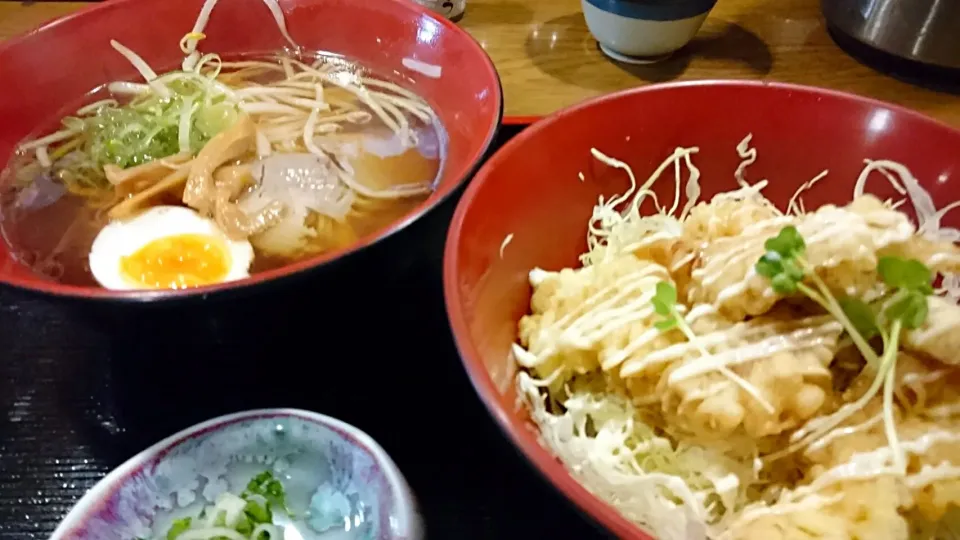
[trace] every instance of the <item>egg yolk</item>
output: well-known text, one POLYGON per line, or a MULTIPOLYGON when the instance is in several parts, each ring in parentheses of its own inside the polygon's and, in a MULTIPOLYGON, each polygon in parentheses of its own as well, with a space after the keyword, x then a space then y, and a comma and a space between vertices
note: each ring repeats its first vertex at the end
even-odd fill
POLYGON ((231 267, 230 255, 224 242, 216 237, 196 234, 186 234, 161 238, 151 241, 129 256, 121 257, 120 270, 125 279, 143 288, 158 288, 179 289, 223 282, 231 267))

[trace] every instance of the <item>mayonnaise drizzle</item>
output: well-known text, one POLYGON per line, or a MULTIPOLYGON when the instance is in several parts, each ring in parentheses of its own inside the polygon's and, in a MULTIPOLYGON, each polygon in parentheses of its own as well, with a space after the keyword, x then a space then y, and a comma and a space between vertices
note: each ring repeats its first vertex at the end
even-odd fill
MULTIPOLYGON (((894 451, 890 448, 885 446, 871 451, 856 453, 847 461, 831 468, 820 475, 809 485, 802 486, 787 494, 788 500, 793 500, 822 491, 838 483, 853 480, 860 480, 892 475, 901 476, 907 479, 915 475, 906 475, 905 471, 898 471, 892 464, 894 460, 894 451)), ((942 430, 934 430, 925 433, 914 439, 900 442, 901 450, 908 454, 921 455, 929 451, 934 445, 945 443, 949 444, 960 442, 960 434, 942 430)))
MULTIPOLYGON (((680 366, 670 376, 668 382, 672 384, 709 372, 763 358, 782 352, 793 352, 818 346, 834 344, 842 329, 840 324, 828 316, 815 316, 788 323, 780 321, 766 322, 761 319, 736 324, 730 327, 698 336, 697 343, 682 342, 652 352, 640 358, 633 358, 621 368, 621 377, 634 376, 660 364, 681 362, 680 366), (718 346, 742 343, 724 351, 715 351, 718 346), (700 346, 713 353, 706 357, 698 354, 700 346)), ((617 365, 643 346, 632 342, 621 350, 619 355, 610 359, 611 365, 617 365)))
POLYGON ((946 461, 934 466, 924 464, 919 472, 905 478, 904 482, 908 488, 916 490, 925 488, 935 482, 949 479, 952 480, 960 478, 960 467, 955 466, 946 461))
POLYGON ((865 432, 880 424, 883 420, 883 415, 878 413, 866 421, 860 423, 852 426, 839 427, 829 432, 819 439, 810 444, 807 448, 807 453, 813 453, 823 449, 839 439, 852 435, 865 432))
POLYGON ((761 504, 751 505, 742 512, 731 526, 719 538, 725 540, 733 538, 732 533, 737 530, 761 518, 772 516, 785 516, 797 513, 815 510, 829 506, 842 500, 843 494, 836 494, 829 496, 823 496, 814 494, 793 502, 780 502, 773 506, 768 506, 761 504))
MULTIPOLYGON (((918 215, 917 228, 895 207, 904 201, 888 201, 883 206, 867 201, 844 207, 827 206, 807 214, 800 195, 827 176, 825 170, 796 191, 784 215, 759 193, 768 182, 747 183, 743 172, 758 157, 749 135, 736 146, 741 162, 734 174, 741 187, 737 191, 717 195, 714 200, 744 200, 757 195, 757 203, 769 205, 775 216, 748 224, 736 238, 714 240, 677 255, 667 264, 674 274, 693 262, 693 287, 709 287, 708 303, 691 305, 688 312, 677 305, 687 324, 704 321, 744 294, 775 301, 778 297, 753 268, 766 240, 788 224, 796 225, 807 244, 807 260, 816 268, 829 270, 851 260, 872 259, 885 247, 907 241, 918 231, 933 240, 960 241, 960 230, 938 227, 944 214, 960 204, 950 205, 938 211, 929 196, 906 168, 893 162, 868 160, 855 188, 855 200, 864 195, 864 186, 872 171, 881 173, 899 194, 908 196, 918 215)), ((657 379, 666 365, 674 367, 658 389, 636 399, 656 408, 663 387, 773 355, 827 347, 824 363, 835 353, 842 325, 827 315, 794 321, 764 321, 764 317, 723 327, 696 336, 695 342, 686 341, 649 351, 663 333, 652 327, 651 286, 669 274, 665 272, 618 277, 540 333, 541 350, 528 352, 516 345, 515 356, 522 365, 540 364, 565 347, 596 349, 600 340, 638 321, 648 328, 632 333, 625 345, 604 348, 598 358, 602 371, 617 369, 622 378, 651 375, 657 379)), ((597 279, 595 264, 629 254, 668 247, 684 234, 684 221, 699 194, 699 172, 689 160, 697 148, 678 148, 644 183, 639 185, 628 165, 592 149, 595 158, 628 174, 631 186, 625 193, 598 202, 588 230, 589 253, 583 256, 584 272, 576 286, 584 288, 597 279), (661 206, 650 186, 671 166, 675 175, 674 198, 668 210, 661 206), (678 215, 683 167, 690 173, 686 193, 689 198, 678 215), (657 213, 641 217, 639 207, 646 200, 652 201, 657 213)), ((601 451, 601 455, 570 455, 575 443, 586 454, 585 441, 572 442, 569 435, 556 437, 559 426, 584 434, 585 420, 572 410, 599 410, 609 404, 603 396, 592 394, 593 405, 570 403, 572 409, 548 420, 535 415, 543 433, 553 432, 552 448, 578 475, 590 471, 589 484, 633 521, 653 526, 658 536, 672 540, 690 539, 689 528, 660 522, 658 511, 668 512, 661 499, 623 506, 625 499, 648 495, 656 483, 679 479, 635 461, 623 462, 622 436, 637 417, 626 411, 623 428, 597 434, 589 451, 601 451), (633 482, 603 467, 614 464, 630 466, 644 480, 633 482), (609 454, 599 447, 618 449, 609 454)), ((767 515, 779 516, 835 504, 844 494, 828 494, 824 491, 843 481, 895 475, 905 480, 903 485, 916 490, 940 479, 960 477, 960 468, 949 463, 925 464, 914 474, 895 467, 895 451, 886 447, 858 454, 820 474, 811 484, 784 493, 777 504, 753 503, 740 513, 735 525, 767 515)), ((849 403, 833 414, 811 419, 789 439, 809 457, 837 441, 876 428, 885 421, 882 412, 856 425, 833 424, 837 415, 864 408, 864 404, 849 403), (817 431, 816 441, 805 440, 817 431)), ((920 456, 936 444, 960 442, 960 435, 936 429, 899 445, 899 451, 920 456)), ((730 388, 731 380, 710 379, 686 393, 682 407, 730 388)), ((909 338, 922 343, 940 338, 956 324, 940 318, 913 332, 909 338)), ((707 503, 704 492, 693 490, 678 497, 702 519, 707 503)), ((946 374, 943 369, 930 373, 904 374, 901 386, 930 384, 946 374)), ((960 413, 960 404, 949 403, 916 413, 929 418, 948 418, 960 413)), ((536 389, 554 380, 560 370, 535 383, 526 373, 519 376, 530 398, 540 400, 536 389)), ((931 266, 960 264, 960 256, 954 253, 933 253, 925 261, 931 266)), ((960 276, 945 275, 943 293, 960 298, 960 276)), ((535 287, 559 274, 534 270, 529 280, 535 287)), ((844 283, 850 295, 880 294, 844 283)), ((638 453, 651 450, 659 441, 646 441, 634 447, 638 453)), ((707 216, 707 229, 725 226, 718 216, 707 216)), ((716 484, 731 493, 734 477, 723 478, 716 484)), ((681 483, 673 483, 666 491, 690 489, 681 483)), ((711 524, 726 527, 729 522, 711 524)))
MULTIPOLYGON (((763 339, 754 343, 709 356, 689 358, 669 375, 668 382, 672 384, 727 367, 769 357, 780 352, 793 352, 818 346, 829 346, 836 343, 836 339, 842 330, 842 326, 834 320, 828 320, 819 326, 798 328, 788 333, 783 333, 763 339)), ((656 352, 648 356, 655 356, 656 352)))
POLYGON ((949 418, 960 415, 960 403, 948 403, 929 408, 923 411, 923 415, 930 418, 941 419, 949 418))
POLYGON ((600 289, 581 302, 576 308, 553 323, 540 329, 537 342, 550 343, 543 350, 531 351, 538 359, 538 363, 555 354, 564 347, 572 347, 578 349, 591 349, 600 340, 618 330, 636 322, 650 318, 654 313, 651 303, 657 283, 670 278, 664 268, 654 264, 648 264, 617 278, 614 282, 600 289))
POLYGON ((869 212, 862 215, 848 209, 828 206, 822 208, 816 212, 799 217, 791 216, 780 216, 760 221, 746 227, 738 237, 720 240, 711 251, 711 256, 705 258, 703 266, 693 271, 692 276, 704 287, 711 287, 727 280, 740 269, 744 277, 722 288, 717 295, 717 302, 722 305, 742 294, 753 285, 759 287, 762 294, 771 297, 776 296, 765 280, 756 279, 753 263, 763 254, 763 241, 787 225, 794 224, 805 240, 811 263, 818 267, 825 268, 835 267, 845 260, 874 253, 878 250, 893 243, 906 241, 916 231, 904 215, 890 210, 869 212), (855 245, 847 246, 842 250, 837 247, 824 247, 836 243, 836 238, 853 238, 872 239, 873 246, 855 245))

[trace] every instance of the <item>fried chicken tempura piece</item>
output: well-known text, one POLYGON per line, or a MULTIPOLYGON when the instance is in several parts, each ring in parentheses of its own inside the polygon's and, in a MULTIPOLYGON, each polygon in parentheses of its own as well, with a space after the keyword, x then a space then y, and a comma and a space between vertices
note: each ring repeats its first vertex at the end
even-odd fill
MULTIPOLYGON (((808 447, 802 456, 807 471, 805 480, 796 488, 780 495, 779 502, 768 507, 761 504, 746 509, 722 538, 752 540, 808 538, 812 539, 905 540, 910 536, 905 513, 913 513, 932 523, 938 521, 950 507, 960 504, 960 468, 954 465, 960 458, 960 425, 954 420, 934 422, 913 414, 900 414, 896 423, 901 446, 907 455, 906 470, 897 472, 884 429, 881 400, 877 398, 852 417, 841 427, 808 447)), ((897 380, 898 393, 939 379, 942 370, 921 361, 901 354, 904 372, 897 380)), ((853 401, 862 393, 871 374, 867 373, 846 392, 846 400, 853 401)), ((929 396, 936 402, 938 396, 929 396)))
POLYGON ((697 204, 690 212, 683 225, 683 238, 688 241, 697 245, 704 245, 722 238, 738 237, 748 228, 757 223, 776 218, 781 215, 775 208, 764 199, 753 197, 741 199, 716 197, 708 203, 697 204))
POLYGON ((736 320, 767 313, 781 297, 772 290, 767 279, 756 274, 754 266, 765 251, 764 243, 787 225, 795 225, 807 244, 805 258, 828 287, 841 295, 870 296, 877 288, 876 268, 878 251, 893 244, 905 242, 916 232, 907 217, 871 196, 862 196, 846 207, 824 206, 815 212, 796 217, 792 216, 775 217, 746 226, 738 237, 719 238, 703 247, 694 266, 688 300, 692 304, 703 303, 717 306, 726 317, 736 320))
POLYGON ((881 256, 885 255, 896 256, 907 259, 916 259, 936 273, 948 273, 953 274, 960 273, 960 247, 951 242, 931 240, 918 234, 901 243, 896 243, 880 252, 881 256))
MULTIPOLYGON (((895 422, 899 448, 905 456, 905 468, 897 470, 894 451, 885 430, 881 397, 875 398, 840 427, 812 444, 802 453, 807 465, 808 485, 829 487, 855 477, 861 478, 886 476, 897 481, 897 487, 903 494, 897 509, 902 513, 913 513, 930 522, 937 522, 952 507, 960 507, 960 393, 957 389, 958 371, 901 352, 898 358, 897 376, 894 384, 896 400, 895 422)), ((864 392, 874 374, 866 369, 844 394, 844 401, 853 402, 864 392)))
POLYGON ((810 469, 813 483, 828 477, 840 478, 861 472, 866 474, 887 475, 896 480, 899 488, 905 495, 897 508, 903 512, 914 511, 928 521, 934 522, 940 519, 950 507, 960 505, 960 424, 955 420, 940 420, 935 422, 916 416, 906 416, 897 422, 898 437, 907 457, 905 474, 894 471, 892 464, 892 453, 880 422, 875 415, 868 420, 849 425, 846 433, 804 454, 813 464, 810 469))
MULTIPOLYGON (((559 384, 571 376, 601 369, 602 364, 609 370, 610 356, 617 354, 653 327, 654 312, 651 303, 657 283, 669 279, 667 271, 662 266, 627 255, 576 270, 565 269, 556 273, 537 271, 531 273, 534 292, 531 302, 532 314, 522 318, 519 325, 521 343, 527 350, 518 354, 518 362, 534 371, 542 378, 557 376, 559 384)), ((638 348, 638 355, 662 345, 659 340, 638 348)))
POLYGON ((845 482, 834 486, 820 494, 809 495, 794 502, 780 502, 769 507, 761 506, 746 509, 740 517, 720 538, 724 540, 907 540, 909 533, 907 521, 896 511, 901 504, 900 492, 894 478, 883 477, 869 480, 845 482))
POLYGON ((726 197, 722 195, 714 198, 709 202, 702 202, 693 207, 684 222, 681 236, 672 240, 668 257, 662 257, 669 262, 660 263, 669 269, 678 291, 679 297, 685 299, 689 297, 693 268, 700 250, 718 239, 737 237, 748 227, 756 223, 777 217, 780 213, 766 200, 756 196, 740 197, 726 197))
POLYGON ((919 328, 903 332, 903 344, 906 349, 924 354, 938 361, 948 365, 960 365, 960 307, 951 301, 940 297, 931 296, 927 299, 929 312, 928 316, 919 328))
MULTIPOLYGON (((692 324, 700 345, 684 342, 647 356, 646 362, 656 359, 669 360, 670 366, 661 380, 663 414, 668 423, 700 441, 717 440, 739 430, 753 439, 779 434, 801 424, 821 411, 832 383, 829 365, 836 352, 841 326, 829 317, 796 317, 784 310, 776 315, 758 317, 744 323, 732 323, 719 317, 701 317, 692 324), (733 376, 723 373, 721 366, 733 372, 733 376), (701 346, 711 355, 703 357, 701 346)), ((626 364, 620 375, 631 375, 634 366, 626 364)))

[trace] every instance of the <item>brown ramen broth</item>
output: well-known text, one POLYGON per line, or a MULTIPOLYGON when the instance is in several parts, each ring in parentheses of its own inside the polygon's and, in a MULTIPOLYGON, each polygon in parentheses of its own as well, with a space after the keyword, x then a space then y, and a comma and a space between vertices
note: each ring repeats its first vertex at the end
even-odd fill
POLYGON ((0 228, 13 256, 39 274, 66 284, 120 289, 188 287, 237 279, 348 246, 400 219, 428 198, 440 171, 446 137, 431 108, 420 97, 337 56, 284 54, 268 57, 241 57, 228 62, 210 54, 199 58, 195 66, 162 74, 149 83, 112 83, 90 94, 84 107, 64 113, 60 130, 25 141, 0 177, 0 228), (137 275, 123 274, 133 260, 137 275))

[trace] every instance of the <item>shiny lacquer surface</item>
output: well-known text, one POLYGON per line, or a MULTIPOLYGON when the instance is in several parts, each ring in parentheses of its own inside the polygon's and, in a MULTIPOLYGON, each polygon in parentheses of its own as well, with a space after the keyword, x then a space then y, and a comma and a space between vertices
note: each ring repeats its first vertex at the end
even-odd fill
MULTIPOLYGON (((798 86, 752 82, 705 82, 643 88, 607 96, 559 112, 520 133, 484 164, 462 197, 448 234, 445 256, 444 285, 448 314, 466 370, 489 411, 516 446, 563 493, 620 538, 647 538, 606 504, 591 494, 538 442, 515 398, 513 380, 516 370, 511 353, 519 318, 529 311, 530 291, 527 272, 537 267, 552 271, 578 265, 578 255, 585 251, 587 225, 597 199, 623 192, 629 185, 626 175, 591 158, 593 147, 632 166, 638 178, 646 178, 676 147, 699 147, 693 159, 700 171, 701 200, 738 187, 734 174, 740 159, 735 149, 749 132, 759 157, 746 173, 748 180, 769 179, 765 195, 782 209, 798 187, 827 169, 828 178, 804 194, 806 208, 849 202, 865 158, 895 160, 908 166, 940 208, 955 200, 960 174, 956 151, 960 146, 960 131, 908 110, 846 94, 798 86)), ((672 174, 653 186, 659 201, 668 208, 674 197, 672 174)), ((869 181, 867 189, 885 199, 897 195, 883 179, 869 181)), ((952 212, 941 224, 954 227, 960 224, 960 215, 952 212)))
MULTIPOLYGON (((472 172, 492 142, 501 117, 502 107, 500 84, 493 65, 476 42, 446 19, 406 0, 359 2, 344 0, 281 0, 289 33, 304 49, 341 54, 419 94, 433 106, 447 135, 447 153, 435 192, 414 211, 381 232, 366 236, 344 250, 338 250, 231 283, 177 291, 119 292, 91 287, 66 286, 40 278, 10 258, 5 246, 0 244, 0 282, 48 293, 81 298, 153 300, 204 294, 256 284, 311 269, 371 245, 401 230, 448 197, 472 172), (409 66, 431 66, 428 70, 409 66)), ((34 31, 0 43, 0 116, 4 123, 0 135, 0 167, 12 153, 20 140, 56 120, 57 113, 93 89, 112 80, 133 80, 137 74, 127 60, 111 48, 111 38, 134 50, 156 69, 171 69, 183 59, 177 43, 191 29, 203 3, 199 0, 116 0, 92 5, 34 31)), ((203 48, 226 57, 237 54, 275 52, 286 44, 266 5, 259 0, 232 0, 218 3, 207 27, 203 48)), ((35 14, 41 19, 71 12, 75 6, 48 3, 38 10, 0 3, 0 25, 3 35, 26 30, 35 14)))

